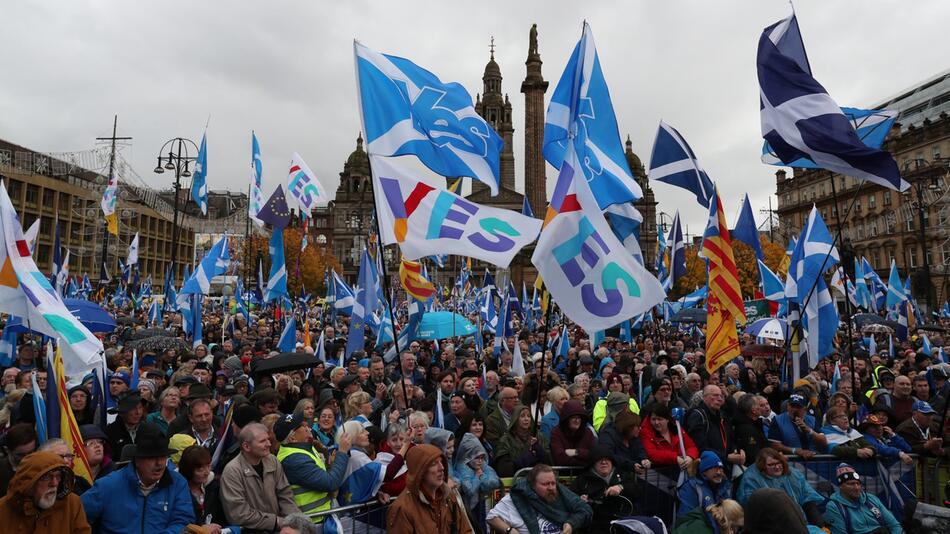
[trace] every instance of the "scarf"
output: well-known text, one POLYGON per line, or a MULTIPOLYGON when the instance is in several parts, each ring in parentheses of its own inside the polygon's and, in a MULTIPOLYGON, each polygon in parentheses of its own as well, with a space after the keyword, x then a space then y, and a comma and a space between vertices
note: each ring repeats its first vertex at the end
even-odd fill
POLYGON ((558 483, 558 498, 552 503, 543 500, 528 484, 527 479, 521 479, 515 484, 510 493, 512 501, 530 534, 540 534, 538 522, 539 515, 556 525, 563 525, 569 518, 568 510, 570 505, 565 498, 562 485, 558 483))
POLYGON ((827 425, 822 428, 822 433, 826 436, 830 450, 835 446, 844 444, 856 439, 863 437, 861 433, 853 428, 850 428, 846 431, 834 425, 827 425))

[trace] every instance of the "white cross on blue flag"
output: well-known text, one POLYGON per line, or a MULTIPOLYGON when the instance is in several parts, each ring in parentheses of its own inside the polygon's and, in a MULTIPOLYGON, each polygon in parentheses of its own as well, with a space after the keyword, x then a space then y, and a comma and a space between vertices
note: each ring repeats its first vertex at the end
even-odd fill
POLYGON ((691 148, 683 137, 675 128, 661 121, 659 125, 653 148, 648 174, 651 179, 677 186, 692 192, 700 204, 708 210, 710 200, 714 187, 707 174, 703 169, 691 148))
POLYGON ((801 158, 808 158, 819 167, 900 191, 907 189, 910 185, 901 178, 897 165, 888 152, 866 146, 858 136, 852 123, 823 87, 812 75, 796 18, 794 14, 765 29, 760 37, 757 56, 757 67, 760 90, 760 107, 762 135, 782 162, 789 164, 801 158))

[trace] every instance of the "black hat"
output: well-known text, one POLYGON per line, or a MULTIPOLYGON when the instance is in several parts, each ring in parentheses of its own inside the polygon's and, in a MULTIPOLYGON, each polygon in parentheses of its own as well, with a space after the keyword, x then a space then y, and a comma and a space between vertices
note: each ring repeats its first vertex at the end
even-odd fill
POLYGON ((186 400, 192 400, 200 398, 211 398, 212 394, 211 390, 205 385, 202 383, 198 383, 189 388, 188 396, 186 396, 186 400))
POLYGON ((132 458, 152 458, 169 456, 177 452, 173 449, 169 448, 169 439, 156 424, 144 423, 138 429, 136 435, 136 441, 127 455, 132 458))
POLYGON ((242 428, 253 422, 260 422, 262 415, 259 409, 254 404, 240 404, 235 407, 233 415, 233 423, 242 428))
POLYGON ((335 392, 337 391, 330 388, 325 388, 320 391, 317 404, 317 408, 318 412, 323 410, 330 402, 336 398, 335 392))
POLYGON ((117 399, 115 408, 111 412, 120 414, 128 412, 134 409, 145 402, 141 397, 138 391, 130 391, 117 399))
POLYGON ((81 438, 84 442, 93 439, 99 439, 106 443, 110 442, 107 436, 100 426, 93 424, 86 424, 79 427, 81 438))
POLYGON ((274 425, 273 431, 275 436, 279 442, 283 442, 289 435, 304 423, 304 417, 302 413, 298 413, 294 414, 289 414, 278 420, 274 425))
POLYGON ((174 385, 179 386, 189 384, 194 384, 198 382, 193 376, 189 375, 185 375, 180 377, 175 380, 174 385))
POLYGON ((591 448, 588 455, 588 459, 591 465, 595 464, 602 459, 606 458, 614 462, 614 458, 610 449, 606 446, 598 443, 591 448))
POLYGON ((210 365, 206 362, 202 361, 199 361, 195 363, 194 369, 200 369, 210 371, 211 369, 210 365))
POLYGON ((338 386, 341 391, 343 391, 350 385, 357 381, 358 379, 357 375, 353 374, 348 374, 341 379, 338 386))

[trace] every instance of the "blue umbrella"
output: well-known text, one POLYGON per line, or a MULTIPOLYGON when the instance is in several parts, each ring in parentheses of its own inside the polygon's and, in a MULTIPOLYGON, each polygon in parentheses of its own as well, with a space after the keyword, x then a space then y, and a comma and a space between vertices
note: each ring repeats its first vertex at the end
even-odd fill
POLYGON ((474 334, 477 330, 472 323, 459 314, 445 311, 440 311, 436 312, 429 312, 424 314, 420 323, 417 336, 418 339, 426 339, 435 340, 449 338, 455 336, 468 336, 474 334))
POLYGON ((788 324, 786 320, 777 318, 762 318, 746 326, 745 333, 749 334, 758 338, 763 338, 767 339, 780 340, 784 341, 787 337, 788 331, 788 324))
MULTIPOLYGON (((64 302, 68 310, 87 328, 94 333, 110 333, 114 331, 116 327, 116 321, 106 310, 94 302, 82 299, 65 298, 64 302)), ((26 333, 31 331, 23 322, 21 317, 12 317, 7 323, 6 327, 17 333, 26 333)))

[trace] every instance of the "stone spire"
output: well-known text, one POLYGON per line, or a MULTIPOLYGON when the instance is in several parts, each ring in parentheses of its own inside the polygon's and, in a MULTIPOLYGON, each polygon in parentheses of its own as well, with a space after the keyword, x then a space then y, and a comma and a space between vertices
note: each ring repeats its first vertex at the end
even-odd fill
MULTIPOLYGON (((490 59, 485 68, 483 75, 483 91, 480 99, 476 101, 475 108, 477 113, 488 122, 503 139, 504 143, 500 159, 501 186, 510 189, 514 189, 514 159, 512 147, 513 131, 511 106, 506 95, 502 91, 502 77, 500 69, 494 58, 494 37, 490 45, 490 59)), ((488 187, 478 182, 472 181, 472 194, 488 187)))
POLYGON ((542 153, 545 115, 544 98, 549 83, 543 79, 541 69, 542 63, 538 50, 538 40, 537 25, 533 24, 529 32, 529 43, 526 63, 526 75, 520 90, 525 96, 525 155, 524 159, 525 179, 525 193, 536 217, 543 217, 547 206, 545 161, 542 153))

